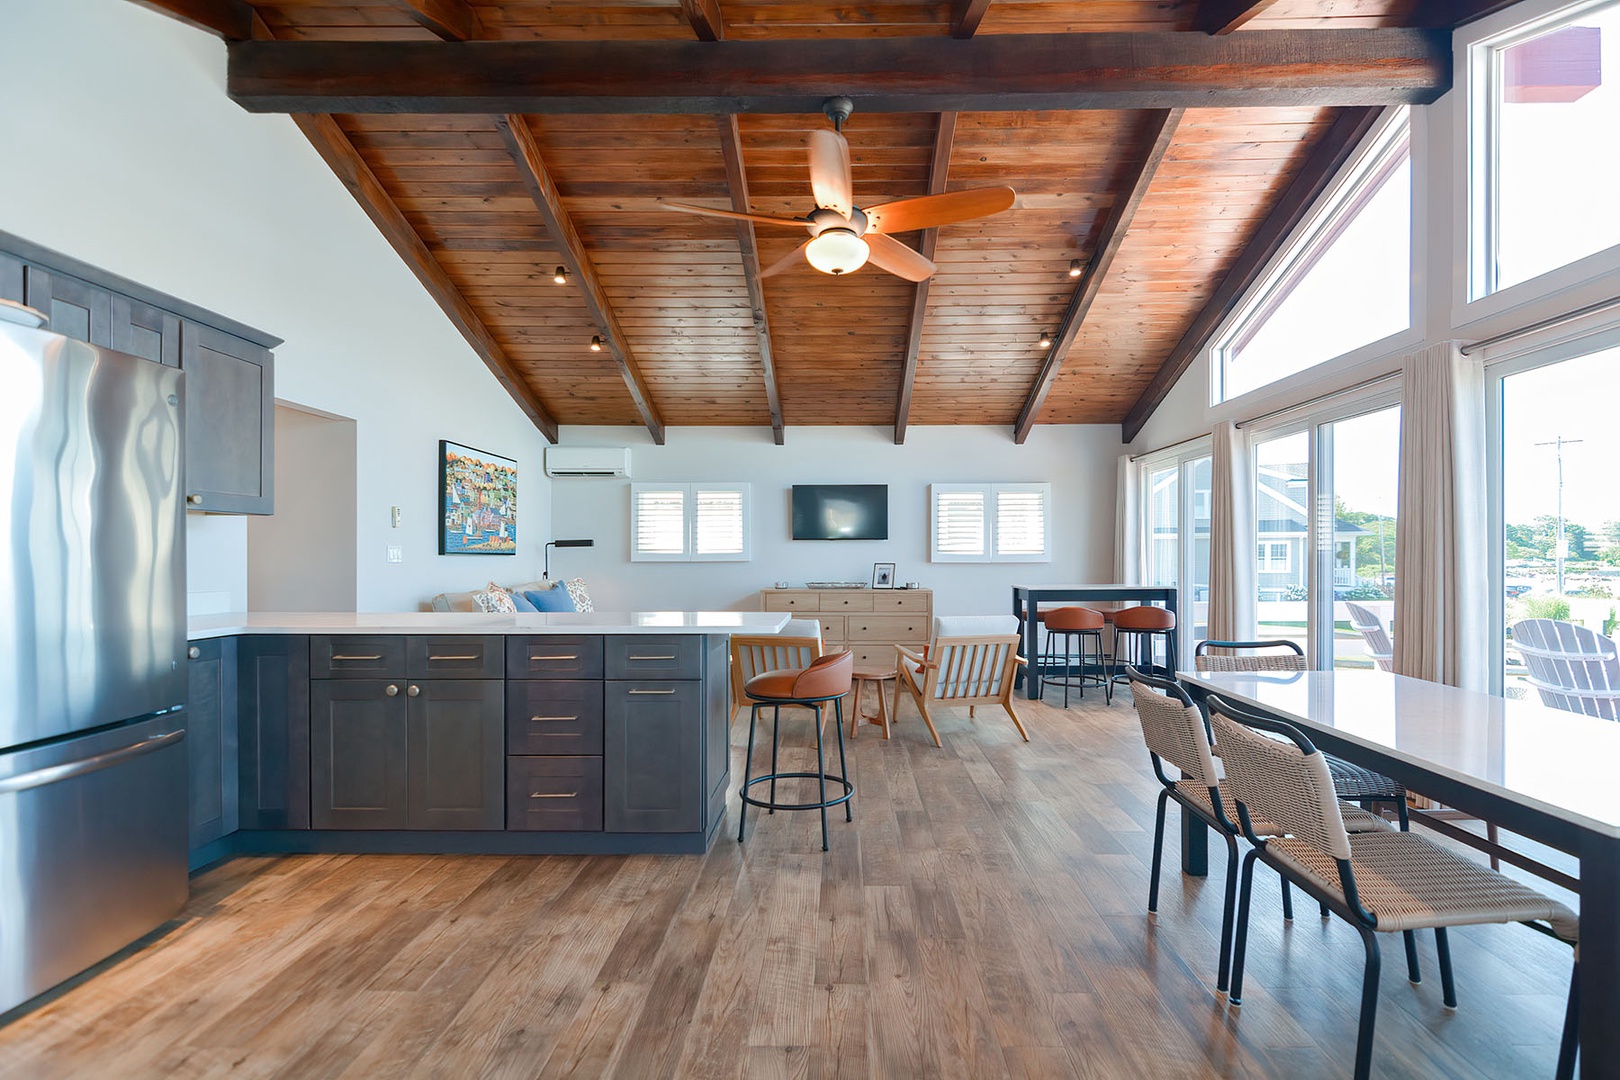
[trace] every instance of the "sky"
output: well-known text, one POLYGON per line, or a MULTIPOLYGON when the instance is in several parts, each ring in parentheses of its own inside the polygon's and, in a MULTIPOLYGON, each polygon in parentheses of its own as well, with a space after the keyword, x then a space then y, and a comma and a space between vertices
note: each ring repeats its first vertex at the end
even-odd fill
POLYGON ((1620 370, 1620 349, 1613 349, 1507 377, 1503 388, 1504 516, 1509 523, 1528 523, 1541 514, 1555 514, 1557 502, 1557 448, 1533 445, 1562 437, 1584 441, 1563 448, 1565 517, 1594 530, 1610 520, 1620 520, 1620 370))

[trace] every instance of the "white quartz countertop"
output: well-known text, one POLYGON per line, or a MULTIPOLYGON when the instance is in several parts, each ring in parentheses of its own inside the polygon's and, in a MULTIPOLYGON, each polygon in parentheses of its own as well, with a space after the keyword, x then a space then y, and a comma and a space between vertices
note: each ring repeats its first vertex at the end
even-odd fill
POLYGON ((784 612, 676 611, 614 612, 576 612, 503 614, 424 612, 394 613, 233 613, 193 616, 188 619, 189 640, 241 635, 312 634, 773 634, 779 632, 791 616, 784 612))

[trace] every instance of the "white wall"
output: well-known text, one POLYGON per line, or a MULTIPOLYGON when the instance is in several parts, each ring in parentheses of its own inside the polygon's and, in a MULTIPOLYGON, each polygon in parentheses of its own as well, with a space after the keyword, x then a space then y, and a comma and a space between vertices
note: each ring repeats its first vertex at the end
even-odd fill
POLYGON ((354 420, 310 412, 278 403, 275 408, 277 497, 276 514, 247 517, 248 610, 256 612, 291 612, 354 611, 357 588, 354 562, 332 554, 356 550, 356 429, 354 420))
MULTIPOLYGON (((284 338, 276 354, 276 396, 356 419, 358 442, 357 604, 360 611, 415 610, 435 592, 539 574, 541 537, 549 532, 549 486, 542 469, 543 438, 509 399, 287 117, 245 114, 224 95, 225 50, 219 40, 122 0, 54 0, 8 4, 0 45, 0 99, 8 103, 0 143, 0 228, 284 338), (460 441, 519 461, 521 553, 513 559, 436 555, 437 442, 440 437, 460 441), (385 563, 388 544, 404 546, 404 563, 385 563), (402 529, 390 529, 389 507, 404 508, 402 529)), ((191 516, 191 590, 206 607, 246 608, 246 531, 240 522, 191 516)))
POLYGON ((1121 450, 1118 426, 1037 426, 1024 446, 1016 446, 1007 427, 911 427, 904 445, 895 446, 889 427, 788 427, 785 446, 773 446, 768 428, 670 428, 667 446, 653 446, 639 429, 570 427, 561 434, 564 445, 633 447, 631 480, 554 479, 551 504, 556 538, 593 537, 595 548, 553 550, 553 577, 585 577, 598 609, 758 609, 758 590, 780 580, 871 580, 874 562, 895 562, 897 582, 915 581, 934 590, 938 614, 1009 612, 1011 584, 1111 580, 1116 509, 1116 459, 1121 450), (1054 559, 1048 563, 929 563, 928 486, 932 482, 1052 482, 1054 559), (753 552, 749 562, 708 563, 631 562, 629 556, 629 485, 641 481, 745 481, 751 483, 753 552), (886 483, 890 489, 890 539, 886 541, 793 542, 789 538, 789 489, 793 483, 886 483))

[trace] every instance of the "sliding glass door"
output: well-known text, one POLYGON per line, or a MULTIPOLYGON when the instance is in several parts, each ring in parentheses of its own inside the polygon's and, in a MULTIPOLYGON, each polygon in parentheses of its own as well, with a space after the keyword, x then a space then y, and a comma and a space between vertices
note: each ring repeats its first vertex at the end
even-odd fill
POLYGON ((1169 453, 1154 455, 1140 463, 1139 481, 1142 494, 1141 548, 1140 555, 1144 578, 1149 584, 1178 586, 1179 592, 1178 650, 1183 657, 1190 656, 1193 645, 1207 636, 1210 560, 1211 457, 1206 439, 1169 453))

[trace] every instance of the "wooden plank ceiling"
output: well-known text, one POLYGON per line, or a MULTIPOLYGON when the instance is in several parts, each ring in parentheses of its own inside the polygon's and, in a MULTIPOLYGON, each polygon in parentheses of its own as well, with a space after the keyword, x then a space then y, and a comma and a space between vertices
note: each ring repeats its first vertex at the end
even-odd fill
MULTIPOLYGON (((900 442, 908 424, 1004 424, 1020 443, 1035 424, 1122 423, 1131 438, 1232 301, 1387 100, 1431 100, 1449 86, 1447 27, 1502 4, 1445 0, 871 0, 859 5, 770 0, 140 0, 232 40, 258 39, 232 49, 231 94, 251 109, 297 99, 303 129, 537 425, 554 440, 558 424, 643 425, 661 442, 667 425, 768 425, 780 443, 793 425, 892 425, 900 442), (746 69, 754 42, 792 42, 805 56, 835 59, 856 40, 880 50, 951 41, 985 59, 962 83, 977 111, 943 112, 923 80, 890 79, 878 111, 861 109, 862 74, 847 127, 857 205, 1002 183, 1018 191, 1015 208, 989 218, 896 237, 932 256, 940 271, 919 286, 871 267, 838 279, 801 265, 763 280, 757 275, 805 239, 801 231, 667 212, 664 200, 795 216, 812 210, 804 134, 829 122, 816 112, 744 111, 761 100, 703 83, 707 69, 666 73, 669 95, 706 95, 699 112, 616 111, 561 100, 552 84, 511 90, 523 112, 398 111, 454 89, 453 68, 486 40, 574 46, 544 57, 589 65, 591 42, 671 43, 650 55, 683 64, 700 47, 746 69), (1223 57, 1185 77, 1200 91, 1142 88, 1140 71, 1065 89, 1061 109, 1029 110, 971 84, 981 68, 1002 64, 993 35, 1071 35, 1074 47, 1108 44, 1223 57), (1339 56, 1333 89, 1236 99, 1238 107, 1206 107, 1228 86, 1249 94, 1239 57, 1339 56), (1440 31, 1415 40, 1427 83, 1391 91, 1363 55, 1395 40, 1367 33, 1417 27, 1440 31), (432 43, 393 78, 386 53, 364 47, 389 42, 432 43), (1117 90, 1129 108, 1073 107, 1117 90), (351 44, 319 55, 288 53, 306 42, 351 44), (390 80, 345 79, 351 61, 390 80)), ((602 54, 602 85, 648 78, 602 54)), ((985 72, 984 88, 1015 84, 1019 71, 985 72)), ((790 95, 761 71, 757 93, 790 95)))

